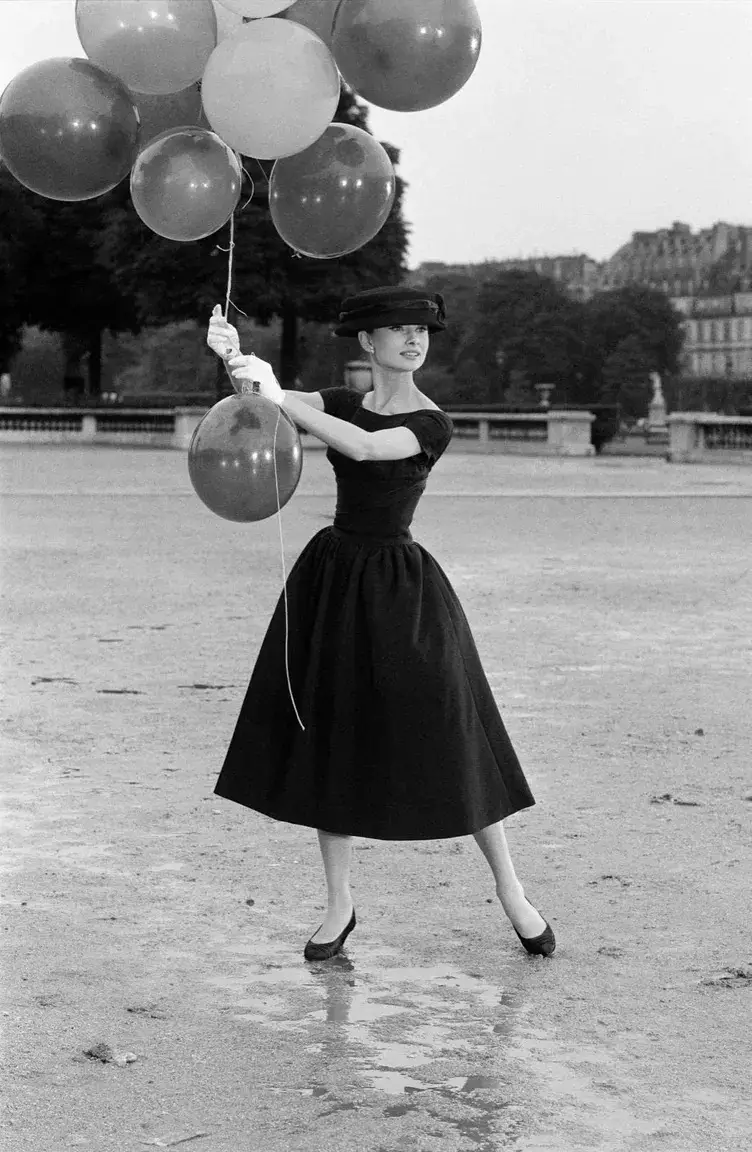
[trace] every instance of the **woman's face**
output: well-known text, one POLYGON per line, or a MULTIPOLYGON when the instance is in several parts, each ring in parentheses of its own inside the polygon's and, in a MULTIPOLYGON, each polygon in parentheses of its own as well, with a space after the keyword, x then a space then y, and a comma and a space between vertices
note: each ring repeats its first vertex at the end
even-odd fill
POLYGON ((360 332, 361 343, 365 349, 373 354, 375 362, 382 367, 397 371, 413 372, 423 365, 429 347, 429 333, 426 325, 392 325, 379 328, 370 333, 360 332))

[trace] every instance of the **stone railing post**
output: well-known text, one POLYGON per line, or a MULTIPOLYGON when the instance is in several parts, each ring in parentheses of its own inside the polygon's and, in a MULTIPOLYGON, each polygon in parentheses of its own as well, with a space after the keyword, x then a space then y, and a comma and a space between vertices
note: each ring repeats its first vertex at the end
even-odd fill
POLYGON ((80 441, 85 442, 92 442, 96 440, 97 436, 97 419, 95 413, 84 413, 82 416, 82 425, 80 435, 80 441))
POLYGON ((668 416, 669 439, 668 456, 669 461, 676 463, 698 461, 704 459, 704 438, 701 423, 706 414, 695 412, 677 412, 668 416))
POLYGON ((547 414, 548 426, 548 444, 554 454, 566 456, 593 456, 595 451, 591 441, 591 426, 595 419, 594 415, 586 411, 571 411, 549 410, 547 414))
POLYGON ((196 428, 208 410, 190 407, 192 408, 175 408, 175 426, 171 441, 171 447, 181 450, 188 450, 196 428))

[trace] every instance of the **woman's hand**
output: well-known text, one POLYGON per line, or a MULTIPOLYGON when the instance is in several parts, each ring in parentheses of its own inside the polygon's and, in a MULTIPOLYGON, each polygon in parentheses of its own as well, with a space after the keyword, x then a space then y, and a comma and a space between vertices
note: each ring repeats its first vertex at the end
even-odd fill
POLYGON ((253 354, 249 355, 235 354, 227 362, 228 369, 234 382, 240 385, 239 392, 253 392, 253 384, 257 384, 260 395, 280 405, 285 403, 285 394, 275 377, 272 367, 268 362, 264 361, 253 354))
POLYGON ((211 316, 207 336, 207 344, 216 354, 226 361, 232 356, 240 355, 239 335, 236 328, 227 322, 224 317, 220 305, 216 305, 211 316))

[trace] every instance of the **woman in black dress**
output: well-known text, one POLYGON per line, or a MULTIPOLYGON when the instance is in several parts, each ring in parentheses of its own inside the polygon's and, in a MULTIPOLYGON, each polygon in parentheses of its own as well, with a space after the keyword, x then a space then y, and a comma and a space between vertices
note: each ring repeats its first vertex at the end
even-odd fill
POLYGON ((411 537, 410 524, 431 469, 452 438, 452 421, 414 385, 413 374, 425 361, 430 334, 445 328, 444 300, 419 290, 397 287, 368 290, 343 301, 336 335, 357 337, 372 366, 373 390, 364 396, 341 386, 314 393, 281 390, 268 364, 240 353, 237 332, 215 308, 206 342, 225 359, 236 382, 257 381, 263 395, 281 404, 298 425, 324 442, 338 482, 334 524, 319 531, 299 555, 287 581, 290 681, 303 729, 292 706, 285 667, 285 616, 282 596, 265 635, 215 792, 275 819, 317 828, 329 896, 326 917, 305 948, 305 959, 326 959, 336 954, 357 922, 349 885, 352 836, 393 840, 450 838, 473 834, 492 870, 502 906, 528 953, 550 956, 556 945, 551 927, 526 899, 509 854, 502 820, 535 803, 498 711, 460 603, 440 565, 411 537))

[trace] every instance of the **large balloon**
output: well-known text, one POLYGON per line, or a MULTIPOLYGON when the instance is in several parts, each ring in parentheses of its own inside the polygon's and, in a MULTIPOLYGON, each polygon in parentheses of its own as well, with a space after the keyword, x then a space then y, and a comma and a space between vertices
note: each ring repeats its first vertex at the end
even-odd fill
POLYGON ((283 18, 290 19, 307 27, 313 31, 331 48, 335 13, 340 0, 297 0, 282 13, 283 18))
POLYGON ((218 0, 222 5, 242 16, 252 18, 267 17, 275 14, 288 7, 294 0, 218 0))
POLYGON ((288 502, 298 485, 302 468, 302 450, 296 426, 282 408, 256 393, 228 396, 213 407, 196 428, 188 452, 189 475, 196 493, 207 507, 225 519, 238 522, 258 521, 267 518, 288 502))
POLYGON ((159 96, 140 94, 134 96, 141 123, 139 142, 141 150, 157 136, 171 129, 187 126, 209 127, 203 114, 199 84, 194 84, 180 92, 159 96))
POLYGON ((309 29, 291 21, 273 18, 255 20, 246 24, 232 37, 219 44, 208 62, 202 81, 202 96, 205 113, 212 127, 229 145, 245 155, 265 159, 290 156, 306 148, 323 133, 336 111, 340 90, 339 75, 332 56, 324 43, 309 29))
POLYGON ((374 237, 386 221, 394 200, 396 179, 392 164, 383 146, 366 131, 348 124, 335 123, 330 125, 319 139, 303 152, 276 162, 271 173, 269 189, 270 214, 278 232, 288 245, 304 255, 320 258, 338 257, 357 249, 374 237))
POLYGON ((118 79, 85 59, 53 58, 30 66, 16 76, 8 85, 0 98, 0 153, 9 169, 19 182, 40 195, 63 201, 83 201, 99 196, 115 187, 128 173, 138 153, 139 121, 132 95, 118 79))
POLYGON ((469 79, 477 63, 481 44, 481 23, 474 0, 346 0, 339 7, 335 18, 332 51, 344 79, 362 98, 380 107, 396 111, 417 111, 437 106, 452 97, 469 79))
POLYGON ((152 140, 138 156, 131 175, 131 194, 134 206, 141 219, 157 234, 170 240, 191 241, 211 235, 226 223, 239 202, 242 178, 242 169, 238 156, 211 130, 187 127, 168 131, 152 140))
POLYGON ((83 47, 91 60, 121 78, 133 91, 155 95, 181 91, 201 78, 207 61, 217 42, 216 20, 211 0, 76 0, 76 27, 83 47))

